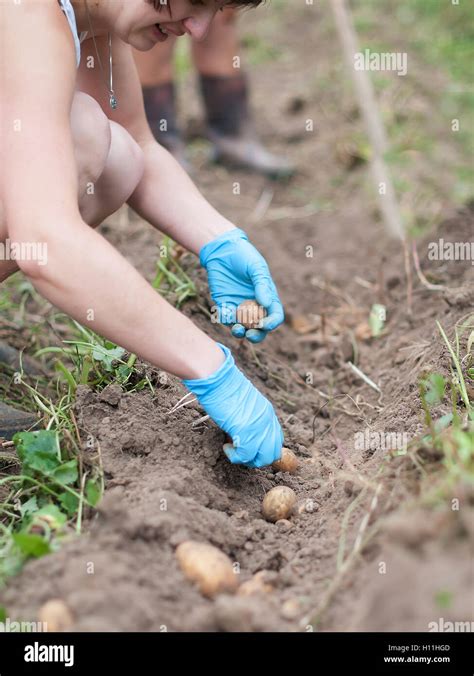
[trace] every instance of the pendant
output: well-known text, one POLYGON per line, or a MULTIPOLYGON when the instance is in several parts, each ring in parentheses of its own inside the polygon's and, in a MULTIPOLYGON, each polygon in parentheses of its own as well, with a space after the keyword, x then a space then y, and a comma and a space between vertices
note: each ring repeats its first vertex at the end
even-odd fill
POLYGON ((109 100, 111 108, 114 110, 117 109, 118 105, 117 99, 116 98, 114 94, 110 94, 110 100, 109 100))

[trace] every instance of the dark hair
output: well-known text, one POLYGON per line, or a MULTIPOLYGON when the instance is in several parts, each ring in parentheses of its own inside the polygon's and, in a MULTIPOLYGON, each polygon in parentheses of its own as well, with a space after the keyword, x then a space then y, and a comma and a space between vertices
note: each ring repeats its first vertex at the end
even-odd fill
POLYGON ((226 4, 231 7, 236 7, 251 6, 256 7, 263 3, 265 1, 263 0, 228 0, 230 1, 226 4))
MULTIPOLYGON (((226 3, 227 6, 236 8, 241 7, 256 7, 262 4, 266 0, 228 0, 226 3)), ((171 0, 169 0, 165 3, 161 3, 163 7, 168 6, 169 12, 171 9, 171 0)), ((158 0, 146 0, 147 3, 154 5, 158 4, 158 0)))

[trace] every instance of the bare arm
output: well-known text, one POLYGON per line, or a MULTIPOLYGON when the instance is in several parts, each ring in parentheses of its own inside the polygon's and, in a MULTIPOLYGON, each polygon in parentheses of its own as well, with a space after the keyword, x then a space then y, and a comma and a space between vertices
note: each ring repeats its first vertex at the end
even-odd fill
POLYGON ((0 43, 8 59, 8 66, 1 69, 2 93, 0 104, 2 173, 0 183, 9 237, 16 242, 40 242, 47 247, 48 263, 41 267, 34 261, 18 261, 20 267, 43 296, 56 306, 83 324, 161 368, 184 378, 204 377, 215 371, 223 360, 222 352, 214 342, 159 296, 127 261, 100 235, 81 219, 77 202, 77 176, 69 118, 76 74, 73 45, 56 0, 39 3, 35 0, 24 0, 19 4, 1 2, 0 43))
MULTIPOLYGON (((79 89, 93 96, 100 104, 108 117, 125 127, 140 145, 145 155, 145 169, 143 178, 129 201, 131 207, 155 227, 170 236, 189 250, 198 255, 200 248, 222 233, 236 226, 217 212, 204 198, 186 173, 170 153, 155 141, 146 119, 141 88, 131 48, 116 37, 113 44, 114 86, 119 104, 115 112, 109 107, 108 93, 99 67, 87 68, 89 55, 97 63, 93 39, 88 39, 83 44, 81 66, 78 79, 79 89)), ((103 65, 108 63, 108 42, 106 37, 97 37, 96 42, 103 65)))

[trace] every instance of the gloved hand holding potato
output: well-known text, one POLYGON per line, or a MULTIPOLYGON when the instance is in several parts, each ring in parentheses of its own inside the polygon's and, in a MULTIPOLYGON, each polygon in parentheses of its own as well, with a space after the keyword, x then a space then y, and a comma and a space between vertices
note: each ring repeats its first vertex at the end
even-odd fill
POLYGON ((202 247, 200 254, 200 262, 207 272, 211 296, 216 305, 220 322, 227 325, 232 325, 232 336, 239 338, 245 338, 253 343, 258 343, 265 339, 267 333, 277 328, 284 320, 284 311, 268 266, 264 258, 251 243, 243 230, 234 228, 202 247), (244 321, 249 315, 247 301, 252 301, 262 307, 257 312, 257 321, 244 321))

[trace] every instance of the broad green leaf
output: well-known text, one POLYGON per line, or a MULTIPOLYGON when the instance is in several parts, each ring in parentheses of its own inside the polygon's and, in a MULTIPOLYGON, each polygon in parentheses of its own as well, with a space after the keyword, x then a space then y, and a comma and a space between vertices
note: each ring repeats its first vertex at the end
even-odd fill
POLYGON ((16 547, 12 541, 12 546, 5 556, 2 555, 2 559, 0 559, 0 579, 3 577, 7 577, 16 575, 20 572, 25 561, 25 556, 18 547, 16 547))
POLYGON ((67 519, 66 515, 55 505, 51 503, 51 504, 45 506, 36 512, 33 516, 33 523, 37 520, 43 520, 47 522, 52 530, 58 530, 66 523, 67 519))
POLYGON ((445 415, 444 415, 437 420, 435 422, 435 428, 436 432, 440 432, 444 429, 452 422, 453 418, 453 413, 449 413, 445 415))
POLYGON ((462 462, 466 465, 474 458, 474 433, 469 431, 465 432, 461 430, 455 430, 454 435, 456 442, 457 447, 457 451, 462 462))
POLYGON ((64 485, 68 485, 72 484, 78 479, 77 459, 73 459, 56 468, 52 474, 56 480, 60 483, 64 485))
POLYGON ((101 498, 101 492, 100 488, 95 481, 89 479, 86 483, 86 487, 85 492, 87 501, 94 506, 96 506, 101 498))
POLYGON ((120 380, 125 381, 130 375, 131 374, 133 369, 128 366, 125 364, 121 364, 117 369, 117 373, 120 380))
POLYGON ((38 558, 50 552, 50 545, 44 538, 37 534, 33 534, 22 532, 18 533, 14 533, 12 537, 17 546, 24 555, 38 558))
POLYGON ((7 613, 6 609, 4 606, 0 606, 0 622, 4 622, 6 621, 7 613))
POLYGON ((103 367, 108 371, 112 371, 112 362, 121 358, 125 352, 124 348, 119 347, 115 347, 111 349, 106 349, 99 346, 93 348, 92 354, 93 358, 98 361, 102 363, 103 367))
POLYGON ((79 504, 79 501, 77 497, 68 492, 64 492, 59 495, 59 500, 62 506, 69 516, 74 516, 77 512, 79 504))
POLYGON ((36 432, 21 432, 14 435, 13 440, 16 446, 19 458, 22 463, 22 468, 25 473, 36 471, 47 475, 52 473, 60 464, 59 440, 57 432, 50 430, 43 430, 36 432))
POLYGON ((433 405, 439 404, 442 400, 444 396, 446 386, 446 382, 443 376, 437 373, 431 373, 423 382, 423 384, 426 389, 425 399, 428 404, 433 405))
POLYGON ((35 495, 27 501, 20 506, 20 512, 22 517, 27 516, 32 513, 37 511, 38 509, 37 499, 35 495))
POLYGON ((103 344, 104 348, 109 351, 116 350, 122 350, 122 354, 123 352, 122 348, 118 347, 117 346, 116 344, 111 341, 105 340, 103 344))

